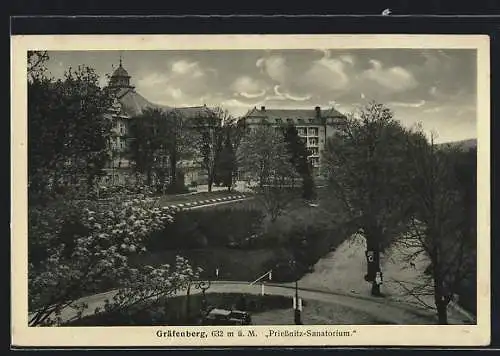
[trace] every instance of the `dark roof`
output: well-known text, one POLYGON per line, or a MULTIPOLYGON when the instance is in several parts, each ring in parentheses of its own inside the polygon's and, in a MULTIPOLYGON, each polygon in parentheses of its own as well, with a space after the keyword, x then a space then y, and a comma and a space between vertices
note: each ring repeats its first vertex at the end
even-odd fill
POLYGON ((121 64, 120 64, 118 68, 113 72, 112 77, 130 77, 127 71, 123 68, 121 64))
MULTIPOLYGON (((244 117, 253 117, 273 119, 279 118, 285 120, 289 118, 292 119, 312 119, 316 118, 316 111, 314 108, 310 109, 269 109, 261 110, 256 108, 252 108, 244 117)), ((325 110, 321 110, 321 117, 336 117, 340 118, 345 116, 335 109, 334 108, 330 108, 325 110)))
POLYGON ((144 109, 149 108, 158 108, 165 109, 169 107, 149 102, 146 98, 145 98, 134 90, 129 88, 124 88, 119 91, 117 96, 121 106, 122 113, 132 117, 141 114, 144 109))
POLYGON ((177 108, 150 102, 145 98, 134 90, 129 88, 123 88, 118 92, 117 96, 121 106, 122 113, 131 117, 140 115, 145 108, 162 109, 166 111, 175 110, 177 111, 186 118, 197 118, 211 113, 211 109, 206 106, 181 107, 177 108))
POLYGON ((189 118, 195 118, 200 117, 211 114, 213 112, 207 106, 203 105, 204 106, 183 107, 175 108, 171 108, 171 109, 179 111, 184 117, 189 118))

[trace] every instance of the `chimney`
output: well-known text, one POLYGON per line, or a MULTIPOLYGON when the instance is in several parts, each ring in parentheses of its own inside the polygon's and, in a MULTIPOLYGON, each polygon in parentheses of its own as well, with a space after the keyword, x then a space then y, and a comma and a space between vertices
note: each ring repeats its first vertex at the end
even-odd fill
POLYGON ((321 118, 321 110, 320 106, 316 106, 315 108, 316 116, 317 118, 321 118))
POLYGON ((265 111, 265 106, 261 106, 261 111, 265 112, 263 111, 265 111))

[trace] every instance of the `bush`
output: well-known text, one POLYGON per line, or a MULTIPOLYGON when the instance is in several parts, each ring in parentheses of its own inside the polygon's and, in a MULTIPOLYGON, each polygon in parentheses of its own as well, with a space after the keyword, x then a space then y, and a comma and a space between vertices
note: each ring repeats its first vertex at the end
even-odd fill
MULTIPOLYGON (((190 303, 191 316, 186 314, 187 308, 186 304, 188 299, 185 296, 177 297, 162 298, 146 308, 142 304, 127 310, 110 313, 102 313, 86 317, 78 321, 68 323, 64 326, 134 326, 175 325, 181 326, 194 325, 198 324, 201 314, 202 298, 200 294, 190 295, 190 303)), ((267 295, 262 296, 250 294, 230 293, 208 293, 206 296, 209 306, 225 309, 234 309, 243 310, 252 313, 258 313, 271 310, 292 308, 292 298, 283 296, 267 295)))
POLYGON ((230 246, 231 244, 242 245, 246 242, 251 235, 255 234, 259 231, 262 218, 262 213, 258 210, 250 210, 216 209, 218 210, 194 211, 188 211, 178 212, 175 216, 173 223, 166 224, 163 229, 153 234, 148 242, 148 249, 155 251, 173 249, 192 249, 204 247, 230 246))
MULTIPOLYGON (((88 201, 63 201, 46 206, 29 206, 28 255, 28 290, 30 317, 30 326, 56 324, 61 322, 57 310, 70 302, 74 302, 82 296, 113 288, 120 288, 117 303, 124 305, 151 293, 157 293, 159 288, 162 293, 169 293, 178 289, 191 277, 197 277, 198 271, 194 271, 186 260, 178 255, 173 266, 167 265, 153 267, 145 265, 134 268, 128 263, 130 259, 140 255, 146 251, 144 243, 154 231, 165 226, 172 218, 167 212, 154 207, 154 199, 136 199, 128 201, 117 200, 103 203, 88 201)), ((75 307, 82 309, 86 309, 85 303, 76 303, 75 307)), ((107 307, 109 311, 115 306, 113 301, 107 307)))

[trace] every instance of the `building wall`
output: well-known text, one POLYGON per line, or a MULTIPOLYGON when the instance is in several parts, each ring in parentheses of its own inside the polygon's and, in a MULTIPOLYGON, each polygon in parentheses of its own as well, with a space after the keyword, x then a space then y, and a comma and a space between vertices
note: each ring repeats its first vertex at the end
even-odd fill
MULTIPOLYGON (((309 158, 313 164, 314 174, 320 175, 321 158, 327 139, 336 133, 339 122, 338 118, 328 117, 322 117, 319 108, 310 111, 306 116, 298 117, 304 110, 298 110, 296 114, 292 109, 288 115, 294 117, 294 119, 283 117, 275 117, 271 118, 265 115, 266 112, 272 112, 272 109, 264 111, 264 107, 260 111, 254 112, 250 115, 243 118, 245 126, 250 130, 262 125, 269 125, 277 129, 287 124, 293 124, 297 129, 299 136, 306 140, 306 146, 311 152, 309 158)), ((287 113, 283 109, 285 116, 287 113)))

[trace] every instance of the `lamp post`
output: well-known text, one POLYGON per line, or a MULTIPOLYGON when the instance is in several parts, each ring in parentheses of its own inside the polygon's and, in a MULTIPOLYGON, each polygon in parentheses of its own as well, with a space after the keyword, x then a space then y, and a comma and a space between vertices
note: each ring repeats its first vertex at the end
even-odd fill
POLYGON ((186 295, 186 315, 189 320, 190 316, 190 294, 191 288, 193 285, 195 289, 201 289, 202 293, 202 305, 201 310, 204 314, 206 311, 207 306, 206 297, 206 293, 204 292, 210 288, 211 284, 210 280, 206 281, 201 281, 197 280, 195 281, 191 281, 188 283, 186 295))
POLYGON ((211 285, 211 281, 209 280, 205 280, 207 281, 199 281, 195 282, 195 287, 196 289, 200 289, 202 292, 202 304, 201 309, 204 315, 206 313, 207 309, 206 290, 208 290, 209 289, 211 285))
POLYGON ((301 316, 301 312, 299 304, 298 286, 298 282, 297 265, 295 259, 291 261, 292 270, 294 271, 295 281, 295 293, 294 314, 294 321, 296 325, 302 325, 301 316))

